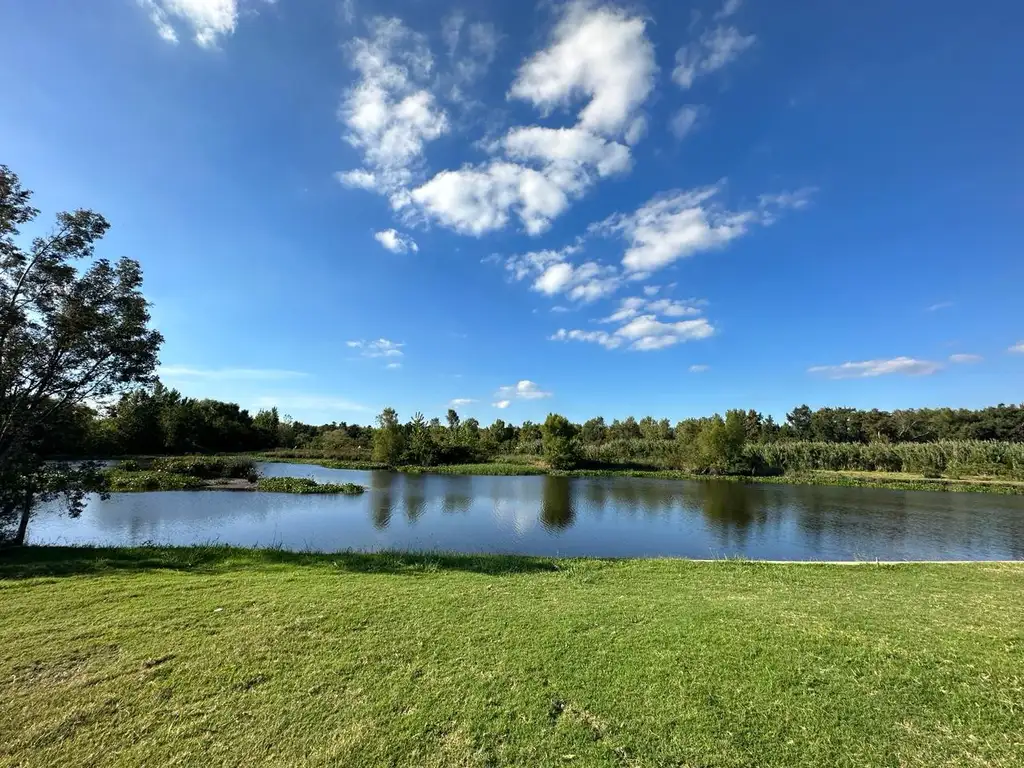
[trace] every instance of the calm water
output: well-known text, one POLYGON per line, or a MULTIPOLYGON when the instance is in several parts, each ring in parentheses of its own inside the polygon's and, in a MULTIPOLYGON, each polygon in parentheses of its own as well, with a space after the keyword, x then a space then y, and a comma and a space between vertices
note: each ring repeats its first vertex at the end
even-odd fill
POLYGON ((356 482, 370 489, 360 497, 298 495, 215 491, 118 494, 105 501, 92 499, 82 517, 72 520, 49 508, 34 517, 28 533, 33 543, 63 544, 86 543, 115 545, 219 543, 320 551, 406 549, 572 556, 649 557, 653 556, 704 557, 740 556, 758 559, 1024 559, 1024 497, 951 493, 620 478, 486 477, 403 474, 338 470, 288 464, 262 464, 266 476, 310 476, 321 481, 356 482))

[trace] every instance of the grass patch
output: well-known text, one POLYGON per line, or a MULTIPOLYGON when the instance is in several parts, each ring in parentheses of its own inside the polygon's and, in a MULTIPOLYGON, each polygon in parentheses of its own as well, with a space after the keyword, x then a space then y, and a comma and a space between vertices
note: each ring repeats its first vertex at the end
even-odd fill
POLYGON ((365 487, 352 483, 337 484, 329 483, 319 483, 310 478, 286 477, 276 477, 272 478, 260 478, 256 484, 256 491, 301 494, 335 494, 356 495, 365 492, 365 487))
POLYGON ((203 547, 123 549, 26 548, 3 553, 0 568, 0 764, 32 766, 141 765, 702 766, 1024 765, 1021 674, 1024 565, 774 565, 745 562, 611 561, 383 553, 319 555, 203 547))
POLYGON ((144 470, 130 471, 125 471, 115 468, 105 472, 109 490, 115 492, 140 492, 161 491, 196 490, 204 488, 206 484, 204 480, 188 475, 163 471, 144 470))

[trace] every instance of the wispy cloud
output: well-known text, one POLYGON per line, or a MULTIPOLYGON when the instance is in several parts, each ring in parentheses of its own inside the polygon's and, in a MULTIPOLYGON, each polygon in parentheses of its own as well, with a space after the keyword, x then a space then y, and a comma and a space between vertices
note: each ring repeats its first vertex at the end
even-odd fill
POLYGON ((706 372, 710 370, 710 366, 705 364, 694 364, 689 367, 689 372, 697 374, 706 372))
POLYGON ((599 344, 607 349, 615 349, 627 345, 635 351, 650 351, 666 348, 681 343, 708 338, 715 334, 715 328, 706 318, 700 317, 707 301, 695 299, 682 301, 665 298, 655 300, 645 297, 631 297, 621 300, 616 310, 610 315, 599 320, 600 323, 620 325, 612 332, 601 330, 559 329, 548 340, 561 342, 574 341, 599 344), (692 317, 681 322, 680 317, 692 317))
POLYGON ((369 358, 391 358, 400 357, 404 354, 401 348, 406 344, 392 341, 384 338, 373 340, 350 340, 345 343, 350 348, 359 350, 361 356, 369 358))
POLYGON ((493 407, 500 409, 505 409, 509 407, 512 401, 509 400, 500 400, 492 403, 493 407))
POLYGON ((388 229, 374 233, 374 238, 386 249, 394 253, 418 252, 419 248, 416 242, 410 237, 402 234, 393 229, 388 229))
POLYGON ((402 363, 398 362, 391 362, 384 367, 389 370, 397 370, 402 368, 402 363))
POLYGON ((957 354, 953 354, 949 356, 949 361, 955 364, 973 364, 981 362, 985 359, 980 355, 974 354, 969 354, 959 353, 957 354))
POLYGON ((641 275, 647 275, 672 263, 700 252, 722 248, 732 241, 744 235, 755 225, 772 225, 781 210, 805 208, 815 190, 811 189, 761 196, 756 206, 738 211, 729 211, 715 201, 725 184, 719 184, 687 191, 676 190, 656 196, 630 214, 616 214, 592 226, 590 233, 622 236, 629 245, 621 261, 626 271, 641 275))
POLYGON ((926 308, 926 312, 934 312, 953 307, 956 304, 952 301, 943 301, 931 305, 926 308))
POLYGON ((822 375, 835 379, 868 378, 889 375, 921 376, 934 374, 942 368, 941 364, 932 361, 922 360, 902 356, 895 358, 843 363, 839 365, 823 366, 815 366, 808 369, 809 373, 822 375))
MULTIPOLYGON (((240 0, 138 0, 140 6, 147 11, 161 38, 168 42, 176 44, 179 40, 175 24, 191 27, 195 43, 201 47, 208 48, 215 47, 220 37, 230 36, 235 30, 238 22, 240 0)), ((245 0, 240 1, 250 6, 249 11, 260 4, 245 0)))
POLYGON ((1024 339, 1009 348, 1007 352, 1014 353, 1024 354, 1024 339))
POLYGON ((449 406, 454 408, 455 407, 463 406, 476 403, 479 401, 473 398, 455 398, 449 401, 449 406))
POLYGON ((302 372, 288 370, 272 369, 224 368, 217 369, 200 368, 181 365, 160 365, 157 370, 158 375, 161 379, 200 380, 236 380, 257 381, 280 380, 301 378, 309 375, 302 372))
MULTIPOLYGON (((696 41, 680 48, 676 54, 676 66, 672 74, 673 80, 683 89, 690 89, 697 78, 718 71, 736 59, 756 42, 755 35, 744 35, 734 26, 727 24, 719 24, 711 28, 706 29, 696 41)), ((725 8, 715 17, 720 19, 733 14, 738 6, 731 7, 732 3, 727 3, 725 8)))
POLYGON ((705 111, 704 107, 697 105, 685 105, 672 116, 670 123, 670 129, 677 139, 681 140, 691 133, 696 127, 698 122, 705 111))

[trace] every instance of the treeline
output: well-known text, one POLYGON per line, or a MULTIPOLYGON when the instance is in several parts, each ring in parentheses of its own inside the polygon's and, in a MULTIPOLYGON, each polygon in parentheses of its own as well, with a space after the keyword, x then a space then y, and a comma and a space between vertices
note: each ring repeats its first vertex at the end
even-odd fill
POLYGON ((544 461, 553 468, 595 467, 672 468, 704 473, 766 474, 817 469, 903 471, 930 474, 985 474, 1023 477, 1021 453, 1024 448, 1024 406, 1001 405, 974 411, 962 409, 927 409, 892 411, 796 407, 781 424, 753 410, 732 410, 721 416, 671 421, 649 417, 606 421, 598 416, 578 425, 554 413, 542 425, 527 421, 518 426, 498 419, 486 427, 449 409, 444 421, 418 414, 404 423, 393 409, 384 409, 373 426, 339 423, 309 425, 281 416, 275 408, 251 414, 234 403, 191 398, 159 385, 131 392, 102 413, 80 407, 46 434, 47 452, 52 455, 91 456, 278 451, 289 456, 319 456, 348 461, 372 461, 389 465, 431 466, 499 461, 544 461))

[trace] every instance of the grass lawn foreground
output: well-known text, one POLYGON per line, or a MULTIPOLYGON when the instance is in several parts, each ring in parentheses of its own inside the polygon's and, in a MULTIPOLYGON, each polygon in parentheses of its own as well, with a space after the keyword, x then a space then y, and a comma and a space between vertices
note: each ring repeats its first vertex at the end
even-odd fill
POLYGON ((30 548, 0 552, 0 766, 186 765, 221 766, 1024 766, 1024 564, 918 565, 787 565, 740 562, 551 560, 530 558, 379 554, 318 555, 216 548, 74 549, 30 548))

